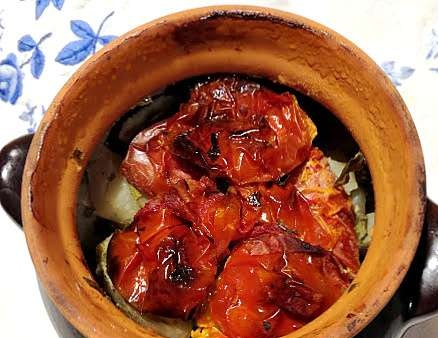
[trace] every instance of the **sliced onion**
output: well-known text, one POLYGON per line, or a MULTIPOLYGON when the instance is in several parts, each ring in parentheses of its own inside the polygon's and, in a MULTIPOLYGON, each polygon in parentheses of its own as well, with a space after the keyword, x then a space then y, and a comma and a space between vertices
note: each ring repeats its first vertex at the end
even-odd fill
POLYGON ((97 149, 87 168, 88 181, 88 186, 91 202, 97 215, 101 217, 115 222, 119 224, 123 227, 130 224, 134 216, 140 208, 144 206, 146 198, 127 182, 125 178, 119 174, 119 170, 121 159, 119 156, 113 153, 101 144, 97 149))

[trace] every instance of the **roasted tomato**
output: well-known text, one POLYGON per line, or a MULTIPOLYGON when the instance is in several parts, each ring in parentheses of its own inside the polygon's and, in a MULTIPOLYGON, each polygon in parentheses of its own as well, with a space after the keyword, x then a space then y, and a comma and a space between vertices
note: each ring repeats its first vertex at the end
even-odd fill
POLYGON ((193 227, 203 234, 210 238, 215 245, 217 253, 219 259, 224 257, 228 253, 228 248, 231 242, 244 236, 247 230, 242 227, 240 222, 241 208, 240 200, 237 196, 232 194, 215 193, 204 197, 196 198, 187 205, 188 209, 196 216, 193 222, 193 227))
POLYGON ((246 240, 234 249, 217 281, 216 289, 208 304, 208 310, 216 327, 226 335, 230 337, 242 338, 275 337, 287 334, 297 329, 320 314, 336 301, 351 281, 343 273, 330 253, 318 247, 315 247, 296 238, 288 232, 281 229, 270 228, 256 237, 246 240))
POLYGON ((285 178, 281 181, 274 184, 255 184, 237 188, 243 200, 242 223, 247 224, 276 224, 287 229, 306 242, 333 252, 335 256, 353 276, 359 268, 359 260, 357 240, 354 230, 354 216, 351 209, 351 202, 342 187, 335 187, 335 177, 321 151, 314 147, 310 153, 310 157, 301 168, 297 169, 292 177, 285 178))
POLYGON ((204 166, 208 167, 211 173, 217 176, 224 176, 229 178, 236 184, 240 185, 253 182, 263 182, 274 180, 291 171, 305 160, 311 147, 311 143, 316 133, 316 129, 312 122, 299 107, 295 97, 288 93, 278 94, 251 82, 232 78, 227 78, 200 85, 193 91, 190 101, 181 107, 181 112, 187 116, 193 116, 191 121, 196 127, 176 139, 174 150, 176 154, 185 158, 190 157, 183 150, 189 145, 199 153, 204 166))
POLYGON ((193 90, 190 100, 181 106, 180 111, 173 117, 141 132, 132 142, 121 168, 122 174, 139 190, 150 195, 155 195, 166 191, 175 185, 181 185, 190 191, 198 187, 199 178, 205 175, 212 177, 227 177, 236 184, 245 184, 251 182, 264 182, 278 178, 294 169, 307 158, 316 129, 312 122, 299 107, 294 96, 288 93, 277 94, 254 83, 236 79, 231 77, 202 84, 193 90))
POLYGON ((172 204, 164 200, 151 201, 136 215, 132 226, 127 230, 114 234, 110 244, 108 254, 111 279, 121 295, 139 311, 174 317, 187 318, 195 307, 199 305, 205 298, 214 282, 217 268, 216 248, 208 237, 194 231, 186 221, 179 217, 172 204))
POLYGON ((354 218, 351 201, 342 187, 335 187, 336 177, 330 168, 327 160, 321 150, 313 148, 308 159, 305 164, 292 180, 293 184, 306 200, 310 208, 312 215, 322 231, 309 230, 305 237, 308 242, 322 247, 333 252, 334 256, 353 274, 357 272, 360 266, 359 257, 358 243, 354 229, 354 218))
POLYGON ((190 198, 191 194, 196 195, 210 189, 214 189, 214 182, 207 177, 205 169, 179 157, 174 156, 171 151, 173 144, 173 140, 181 133, 185 132, 191 128, 181 122, 176 116, 153 126, 139 133, 130 144, 128 152, 121 166, 121 174, 126 177, 129 182, 139 190, 149 196, 154 196, 165 193, 172 189, 178 189, 183 197, 190 198))

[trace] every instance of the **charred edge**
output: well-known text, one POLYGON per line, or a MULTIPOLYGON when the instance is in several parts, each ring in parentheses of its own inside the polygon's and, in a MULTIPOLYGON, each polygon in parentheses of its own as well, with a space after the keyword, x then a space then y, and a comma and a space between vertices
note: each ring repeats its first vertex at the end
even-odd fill
POLYGON ((174 139, 173 144, 173 148, 177 156, 185 160, 190 161, 197 166, 203 169, 208 169, 208 165, 206 160, 203 155, 201 149, 196 146, 190 139, 189 141, 187 134, 180 134, 174 139))
POLYGON ((362 56, 357 54, 345 41, 341 40, 328 31, 323 29, 316 29, 304 23, 286 19, 269 13, 257 12, 245 10, 215 10, 201 17, 199 21, 201 22, 205 21, 209 21, 222 18, 232 18, 251 21, 262 20, 268 21, 274 24, 285 26, 294 29, 303 30, 321 38, 324 38, 337 41, 342 50, 355 57, 359 58, 363 62, 362 56))
POLYGON ((170 255, 171 253, 174 266, 174 270, 170 273, 168 278, 171 283, 182 286, 187 287, 189 286, 191 281, 195 278, 194 270, 189 266, 183 263, 183 259, 184 253, 179 240, 175 239, 173 241, 173 246, 170 250, 170 255))
POLYGON ((286 174, 277 179, 276 184, 279 186, 285 186, 290 176, 289 172, 288 174, 286 174))
POLYGON ((288 242, 286 243, 289 244, 295 251, 314 254, 318 255, 322 255, 326 252, 322 248, 315 246, 311 245, 311 244, 296 238, 289 238, 288 242))
POLYGON ((263 324, 263 328, 265 332, 269 332, 271 330, 272 326, 270 322, 266 320, 264 320, 262 326, 263 324))
POLYGON ((229 179, 225 177, 217 177, 215 180, 216 186, 219 191, 225 194, 225 192, 226 194, 230 185, 229 179))
POLYGON ((81 163, 83 160, 83 153, 80 149, 76 148, 75 148, 71 156, 71 158, 77 162, 77 163, 81 163))
POLYGON ((293 252, 297 252, 313 254, 318 255, 323 255, 329 252, 318 246, 315 246, 300 239, 296 237, 296 232, 287 228, 283 223, 279 222, 277 224, 278 227, 290 236, 285 236, 285 244, 287 249, 293 252))
POLYGON ((309 26, 301 22, 297 22, 292 20, 287 20, 278 16, 268 13, 258 12, 243 10, 214 10, 202 17, 201 17, 199 21, 208 21, 217 19, 222 18, 233 18, 247 20, 251 21, 260 20, 266 20, 272 23, 281 25, 296 29, 300 29, 314 34, 320 36, 330 36, 326 31, 316 30, 309 26))
POLYGON ((277 226, 283 231, 295 237, 298 237, 299 234, 295 231, 291 229, 289 229, 281 220, 277 222, 277 226))
POLYGON ((212 161, 215 161, 220 155, 221 154, 220 149, 218 143, 218 133, 211 133, 211 146, 209 150, 208 149, 207 154, 212 161))

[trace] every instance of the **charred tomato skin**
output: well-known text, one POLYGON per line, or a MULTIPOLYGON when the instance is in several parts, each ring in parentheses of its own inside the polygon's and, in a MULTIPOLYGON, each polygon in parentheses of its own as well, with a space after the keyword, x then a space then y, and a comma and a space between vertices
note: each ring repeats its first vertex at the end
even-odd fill
POLYGON ((133 225, 127 230, 115 234, 111 240, 108 252, 111 279, 121 295, 140 312, 149 312, 160 315, 187 319, 195 308, 204 300, 214 282, 217 268, 216 249, 209 238, 193 230, 186 221, 180 218, 174 210, 163 201, 151 201, 136 215, 133 225))

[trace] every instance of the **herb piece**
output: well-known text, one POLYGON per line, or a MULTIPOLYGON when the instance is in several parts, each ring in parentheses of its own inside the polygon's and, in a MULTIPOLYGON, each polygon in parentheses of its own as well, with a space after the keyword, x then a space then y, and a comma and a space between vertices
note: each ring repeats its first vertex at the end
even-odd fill
POLYGON ((360 151, 351 159, 350 159, 343 169, 336 181, 334 186, 338 186, 346 184, 349 182, 349 173, 352 172, 358 172, 362 170, 365 165, 366 167, 366 161, 364 155, 360 151))

